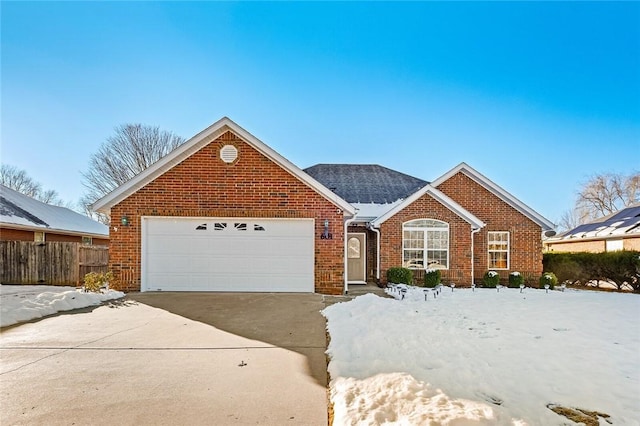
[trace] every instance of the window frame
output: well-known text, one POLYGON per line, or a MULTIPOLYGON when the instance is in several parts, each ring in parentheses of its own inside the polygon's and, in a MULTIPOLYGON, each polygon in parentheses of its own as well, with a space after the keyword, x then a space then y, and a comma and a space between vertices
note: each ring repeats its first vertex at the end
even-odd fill
POLYGON ((46 235, 44 231, 34 231, 34 242, 46 242, 46 235), (41 235, 41 239, 37 237, 40 235, 41 235))
POLYGON ((85 235, 81 237, 81 243, 84 245, 93 245, 93 240, 91 236, 87 236, 85 235))
POLYGON ((402 264, 407 268, 416 270, 429 268, 429 259, 435 260, 435 257, 428 257, 429 252, 437 252, 445 254, 446 266, 440 263, 437 269, 446 270, 450 269, 450 224, 441 220, 430 218, 422 218, 411 220, 403 223, 402 228, 402 264), (422 265, 411 264, 412 259, 419 259, 406 256, 407 252, 418 252, 422 250, 422 265), (442 242, 442 233, 446 233, 446 247, 433 248, 434 242, 438 241, 442 242), (432 236, 435 232, 440 233, 440 238, 429 238, 430 232, 432 236), (423 234, 421 238, 416 238, 418 232, 423 234), (407 232, 412 233, 411 238, 407 238, 407 232), (424 222, 432 222, 431 224, 424 222))
POLYGON ((487 261, 488 269, 493 270, 509 270, 511 257, 510 252, 511 247, 510 242, 510 231, 487 231, 487 261), (499 267, 492 264, 492 253, 506 253, 506 267, 499 267), (492 243, 494 244, 503 243, 504 241, 500 239, 498 240, 491 238, 491 234, 499 234, 506 235, 506 249, 500 249, 492 248, 492 243))

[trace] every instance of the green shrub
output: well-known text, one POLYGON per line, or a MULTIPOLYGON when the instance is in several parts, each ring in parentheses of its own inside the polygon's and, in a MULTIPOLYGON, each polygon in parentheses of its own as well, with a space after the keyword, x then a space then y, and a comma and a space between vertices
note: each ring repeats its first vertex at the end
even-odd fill
POLYGON ((554 289, 558 282, 558 280, 555 274, 551 272, 546 272, 540 277, 539 284, 540 288, 545 288, 545 285, 549 284, 549 289, 554 289))
POLYGON ((83 290, 86 292, 100 292, 101 288, 107 286, 113 278, 113 274, 111 272, 103 273, 89 272, 84 277, 84 283, 83 290))
POLYGON ((518 288, 521 286, 520 285, 524 284, 524 277, 520 272, 514 271, 509 274, 509 279, 508 283, 510 288, 518 288))
POLYGON ((424 287, 433 288, 437 286, 437 285, 441 283, 441 271, 438 269, 428 269, 425 271, 424 282, 424 287))
POLYGON ((387 282, 391 283, 400 284, 402 283, 411 285, 413 282, 413 271, 407 268, 399 267, 392 267, 387 270, 387 282))
POLYGON ((640 292, 640 252, 636 251, 623 250, 614 252, 594 253, 585 252, 569 253, 544 253, 543 258, 544 270, 554 273, 558 277, 558 282, 576 285, 586 285, 592 281, 609 281, 614 283, 619 290, 629 287, 636 292, 640 292))
POLYGON ((483 287, 488 288, 495 288, 499 284, 500 280, 499 274, 495 271, 489 270, 484 274, 482 282, 483 283, 483 287))

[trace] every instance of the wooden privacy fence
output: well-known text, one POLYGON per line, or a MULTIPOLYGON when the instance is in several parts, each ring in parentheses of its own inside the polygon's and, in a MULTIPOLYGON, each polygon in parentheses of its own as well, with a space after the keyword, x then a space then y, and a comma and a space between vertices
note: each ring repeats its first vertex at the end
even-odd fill
POLYGON ((69 285, 76 286, 81 284, 85 274, 89 272, 107 272, 108 266, 109 250, 107 246, 90 246, 72 242, 35 242, 13 241, 0 241, 0 284, 30 284, 69 285))

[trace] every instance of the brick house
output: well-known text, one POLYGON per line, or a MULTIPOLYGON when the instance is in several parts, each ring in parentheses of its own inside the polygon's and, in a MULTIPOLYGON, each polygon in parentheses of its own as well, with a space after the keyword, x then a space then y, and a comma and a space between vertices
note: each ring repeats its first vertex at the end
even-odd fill
POLYGON ((542 272, 542 233, 554 227, 551 223, 464 163, 431 183, 376 165, 317 165, 303 171, 228 118, 223 118, 189 140, 139 175, 96 202, 94 209, 111 215, 110 235, 111 241, 110 267, 124 291, 240 291, 345 293, 349 286, 374 281, 383 282, 388 267, 404 265, 421 271, 427 266, 441 268, 445 278, 469 286, 473 275, 477 280, 490 267, 505 276, 513 269, 536 276, 542 272))
POLYGON ((85 216, 64 207, 56 206, 44 203, 0 184, 0 241, 68 242, 76 242, 91 245, 109 245, 108 227, 85 216))

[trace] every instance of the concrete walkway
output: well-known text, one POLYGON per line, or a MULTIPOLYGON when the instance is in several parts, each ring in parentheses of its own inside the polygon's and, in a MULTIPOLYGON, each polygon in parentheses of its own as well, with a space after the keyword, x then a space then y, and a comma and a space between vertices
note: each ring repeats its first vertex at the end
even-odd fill
POLYGON ((313 294, 144 293, 129 295, 124 301, 55 316, 5 329, 0 334, 0 424, 59 425, 81 424, 158 425, 228 425, 251 424, 274 425, 327 425, 327 393, 325 320, 318 312, 325 307, 325 296, 313 294))

